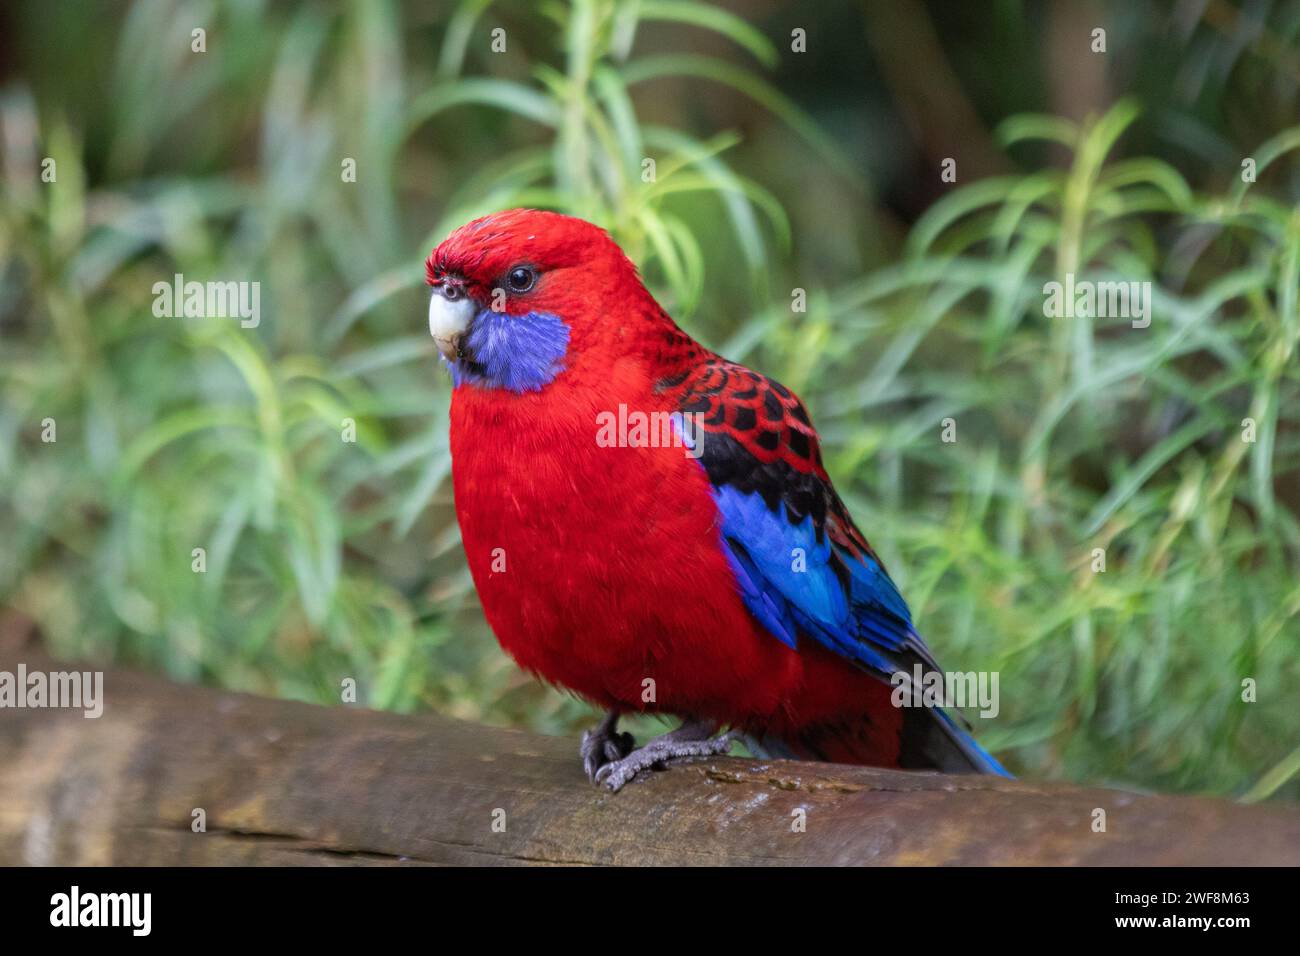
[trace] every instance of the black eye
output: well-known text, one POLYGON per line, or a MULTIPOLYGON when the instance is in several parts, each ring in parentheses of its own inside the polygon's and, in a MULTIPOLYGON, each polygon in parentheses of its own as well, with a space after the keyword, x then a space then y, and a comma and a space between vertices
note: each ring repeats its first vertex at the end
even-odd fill
POLYGON ((537 275, 531 268, 523 266, 517 266, 510 271, 507 276, 507 285, 512 292, 519 293, 527 292, 534 284, 537 275))

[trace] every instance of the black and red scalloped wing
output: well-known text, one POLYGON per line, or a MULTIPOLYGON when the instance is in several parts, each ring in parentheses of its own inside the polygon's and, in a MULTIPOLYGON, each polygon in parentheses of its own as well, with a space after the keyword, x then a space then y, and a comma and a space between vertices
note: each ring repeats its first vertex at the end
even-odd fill
POLYGON ((661 381, 659 390, 671 392, 680 412, 693 415, 702 430, 714 438, 702 459, 715 486, 734 484, 759 493, 773 510, 781 501, 795 519, 811 513, 818 528, 823 528, 836 544, 854 556, 878 559, 835 492, 823 463, 820 440, 800 399, 781 383, 733 362, 712 356, 684 374, 661 381))
MULTIPOLYGON (((848 514, 823 466, 819 440, 803 405, 795 395, 774 380, 710 354, 690 363, 689 371, 663 379, 658 385, 680 412, 694 416, 683 427, 711 483, 720 518, 721 537, 740 594, 751 614, 775 637, 796 650, 805 635, 887 681, 901 672, 909 681, 918 665, 925 673, 939 668, 913 626, 909 609, 881 563, 848 514)), ((937 709, 926 713, 930 719, 907 721, 901 743, 912 766, 1007 775, 1005 769, 947 714, 937 709)))
POLYGON ((659 387, 684 415, 690 415, 701 462, 711 482, 722 519, 722 530, 741 592, 752 612, 775 636, 794 647, 799 633, 808 633, 837 652, 885 676, 918 661, 933 667, 933 660, 913 627, 906 603, 836 493, 822 461, 819 438, 800 399, 780 383, 736 363, 711 355, 680 374, 660 380, 659 387))

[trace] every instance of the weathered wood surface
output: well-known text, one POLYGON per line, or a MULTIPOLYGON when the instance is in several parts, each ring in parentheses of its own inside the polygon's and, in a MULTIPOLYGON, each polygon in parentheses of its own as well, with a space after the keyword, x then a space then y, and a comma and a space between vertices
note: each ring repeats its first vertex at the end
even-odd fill
MULTIPOLYGON (((575 741, 473 725, 433 715, 403 716, 343 707, 327 708, 184 686, 119 670, 105 674, 105 712, 97 721, 69 711, 0 709, 0 864, 893 864, 1300 864, 1300 809, 1287 805, 1244 806, 1208 799, 1152 796, 1060 785, 731 758, 679 765, 610 795, 590 787, 580 770, 575 741), (1092 832, 1093 809, 1106 809, 1107 833, 1092 832), (191 831, 194 808, 206 811, 207 832, 191 831), (791 828, 799 809, 807 815, 805 833, 791 828), (505 832, 493 831, 494 811, 504 811, 505 832)), ((14 670, 17 659, 0 653, 0 669, 14 670)), ((28 657, 28 666, 71 668, 28 657)))

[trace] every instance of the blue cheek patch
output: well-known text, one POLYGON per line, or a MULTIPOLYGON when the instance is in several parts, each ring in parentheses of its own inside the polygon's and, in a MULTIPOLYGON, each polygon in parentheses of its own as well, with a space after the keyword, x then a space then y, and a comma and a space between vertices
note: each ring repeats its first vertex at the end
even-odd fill
POLYGON ((558 317, 549 313, 532 312, 522 315, 511 315, 484 309, 474 317, 466 343, 470 361, 448 362, 455 386, 466 383, 485 388, 502 388, 519 393, 540 390, 565 368, 562 361, 567 351, 570 328, 558 317))

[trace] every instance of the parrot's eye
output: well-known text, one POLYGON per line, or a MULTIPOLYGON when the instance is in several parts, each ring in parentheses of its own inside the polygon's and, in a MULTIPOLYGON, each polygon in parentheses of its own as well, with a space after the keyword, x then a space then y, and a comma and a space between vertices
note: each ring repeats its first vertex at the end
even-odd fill
POLYGON ((507 275, 507 285, 512 292, 519 293, 527 292, 534 285, 536 277, 534 270, 525 266, 516 266, 507 275))

